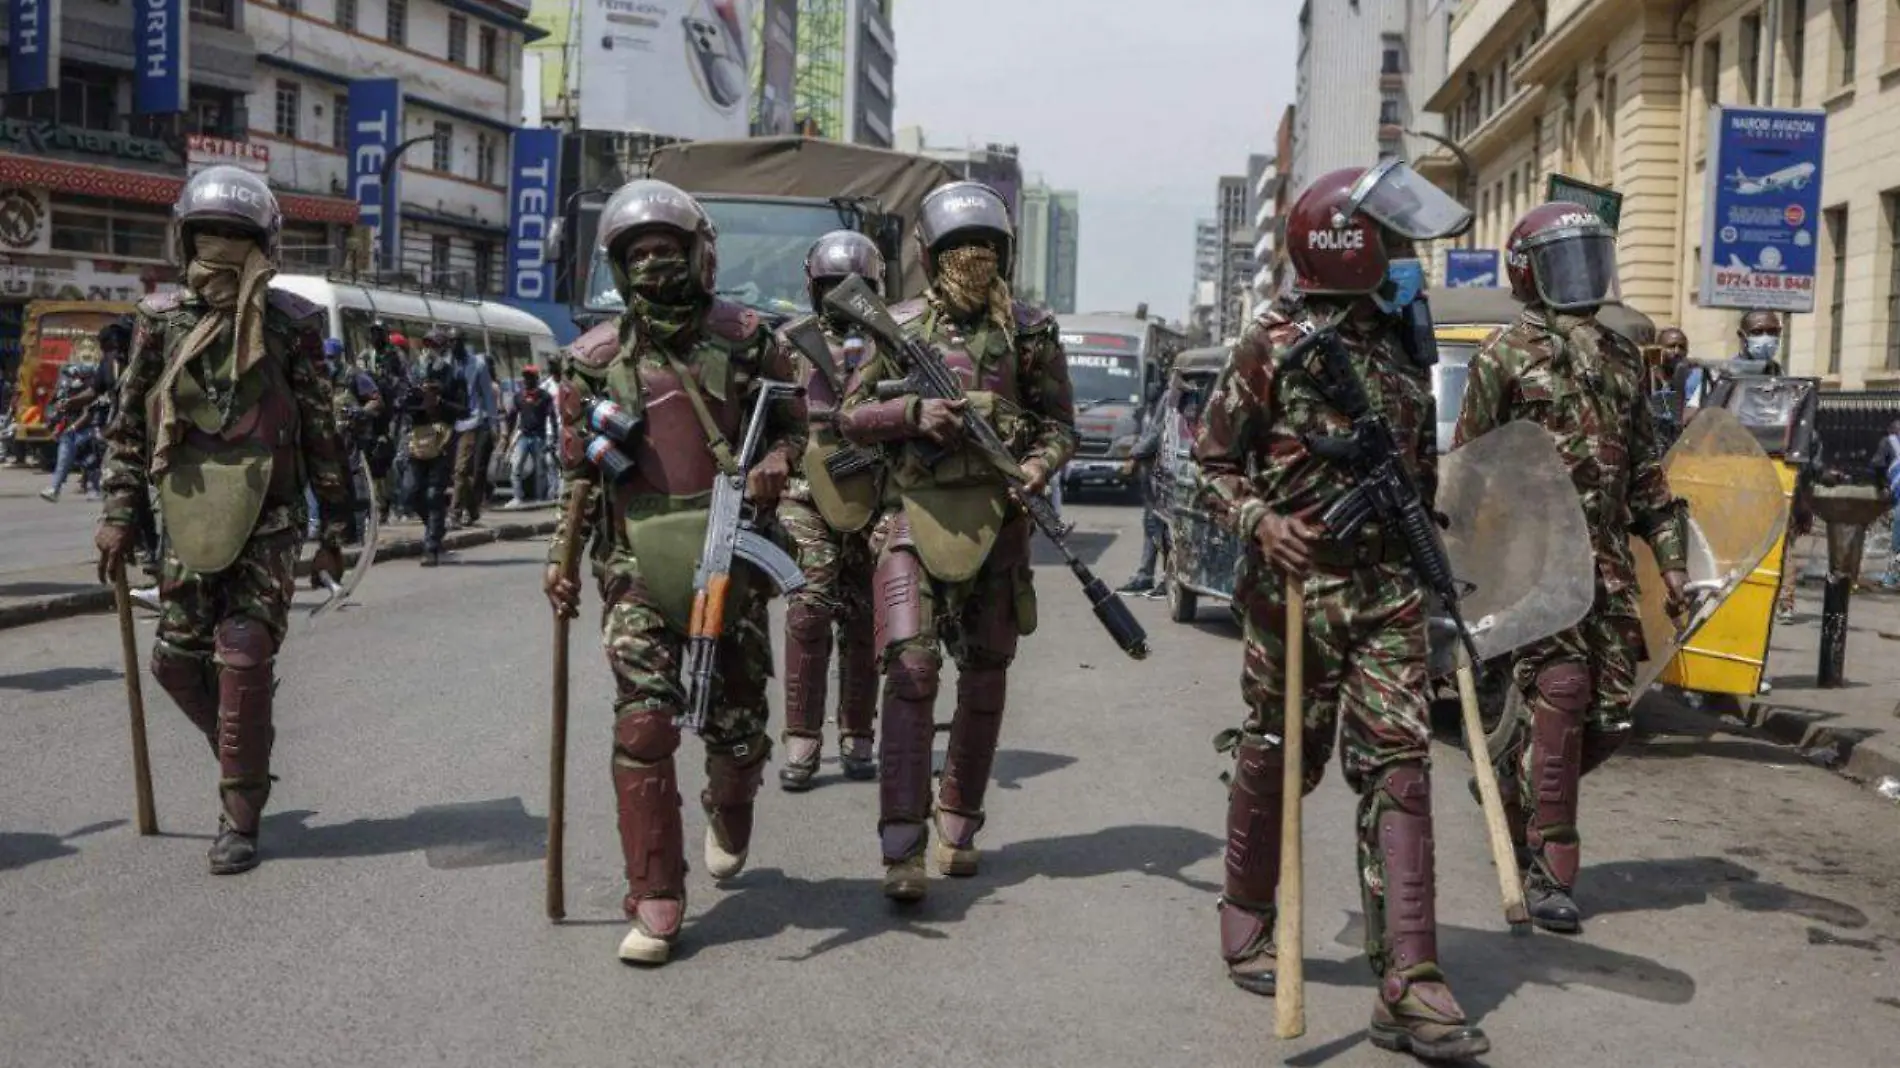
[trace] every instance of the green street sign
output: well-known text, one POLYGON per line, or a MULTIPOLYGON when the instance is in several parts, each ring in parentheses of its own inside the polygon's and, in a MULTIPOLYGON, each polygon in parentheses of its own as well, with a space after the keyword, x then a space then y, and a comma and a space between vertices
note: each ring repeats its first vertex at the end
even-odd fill
POLYGON ((1546 201, 1567 201, 1580 204, 1591 209, 1611 227, 1613 231, 1619 229, 1621 205, 1624 195, 1609 188, 1588 183, 1563 175, 1553 173, 1548 177, 1546 201))

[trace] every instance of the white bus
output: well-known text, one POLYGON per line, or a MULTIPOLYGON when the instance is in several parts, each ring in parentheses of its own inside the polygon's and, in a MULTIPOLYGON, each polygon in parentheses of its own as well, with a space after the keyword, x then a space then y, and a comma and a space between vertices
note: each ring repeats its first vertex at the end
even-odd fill
POLYGON ((413 348, 433 326, 459 327, 471 351, 487 355, 494 380, 507 392, 519 378, 522 366, 535 365, 545 370, 561 349, 549 327, 539 318, 504 304, 426 293, 419 290, 383 288, 315 275, 281 274, 270 284, 323 306, 327 319, 326 336, 343 339, 347 351, 358 356, 370 347, 370 324, 380 319, 392 333, 406 334, 413 348))

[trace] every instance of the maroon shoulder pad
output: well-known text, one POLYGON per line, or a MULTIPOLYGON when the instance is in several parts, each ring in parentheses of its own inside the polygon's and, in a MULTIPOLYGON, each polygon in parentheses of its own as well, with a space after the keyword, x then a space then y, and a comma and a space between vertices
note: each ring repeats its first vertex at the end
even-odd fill
POLYGON ((567 358, 577 364, 591 368, 602 368, 611 362, 619 347, 618 329, 616 321, 610 320, 598 324, 581 335, 566 350, 567 358))
POLYGON ((730 341, 744 341, 753 337, 759 329, 761 321, 757 312, 743 305, 720 299, 716 299, 705 315, 705 325, 708 332, 714 336, 730 341))

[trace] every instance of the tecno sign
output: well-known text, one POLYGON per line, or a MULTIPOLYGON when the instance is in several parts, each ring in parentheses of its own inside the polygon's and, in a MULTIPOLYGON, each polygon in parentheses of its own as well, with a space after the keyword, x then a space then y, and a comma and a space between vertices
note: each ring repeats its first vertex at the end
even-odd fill
POLYGON ((522 180, 516 191, 511 205, 515 220, 512 238, 515 255, 511 270, 511 285, 520 299, 537 300, 545 299, 545 266, 552 165, 550 161, 541 161, 518 170, 522 180))

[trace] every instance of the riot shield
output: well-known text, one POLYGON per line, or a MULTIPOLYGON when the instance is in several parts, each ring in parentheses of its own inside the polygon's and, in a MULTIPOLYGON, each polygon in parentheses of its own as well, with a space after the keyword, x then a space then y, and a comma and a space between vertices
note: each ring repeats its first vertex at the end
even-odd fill
POLYGON ((1672 492, 1689 503, 1688 574, 1697 602, 1689 617, 1673 619, 1665 608, 1665 592, 1656 561, 1646 542, 1632 538, 1647 659, 1637 665, 1634 693, 1640 695, 1657 679, 1683 645, 1762 562, 1787 527, 1790 507, 1776 468, 1752 432, 1727 410, 1702 408, 1665 457, 1664 468, 1672 492))
MULTIPOLYGON (((1447 455, 1441 463, 1436 506, 1450 522, 1443 536, 1453 571, 1464 592, 1459 606, 1481 662, 1574 627, 1589 611, 1595 594, 1594 558, 1579 495, 1549 433, 1536 423, 1518 420, 1495 429, 1447 455)), ((1442 624, 1432 628, 1431 671, 1436 678, 1454 670, 1453 628, 1442 624)))

